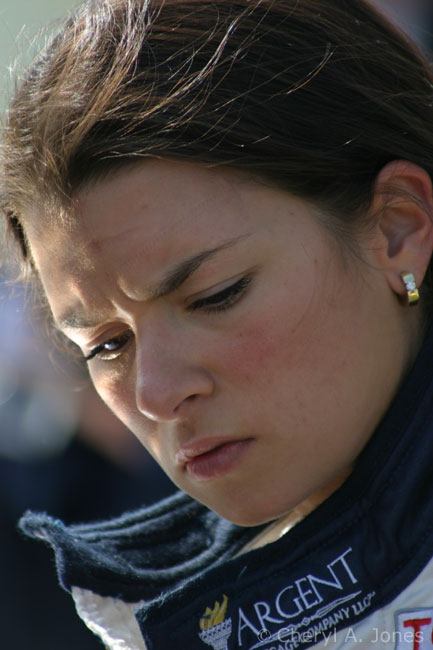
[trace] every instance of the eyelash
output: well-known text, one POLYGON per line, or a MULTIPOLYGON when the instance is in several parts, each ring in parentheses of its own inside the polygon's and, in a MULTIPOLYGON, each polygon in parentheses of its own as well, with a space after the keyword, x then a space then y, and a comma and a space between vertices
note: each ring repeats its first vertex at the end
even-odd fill
POLYGON ((197 300, 189 306, 189 311, 194 311, 201 310, 207 313, 213 313, 223 311, 230 308, 232 306, 241 298, 252 280, 252 276, 244 276, 233 284, 218 292, 209 296, 197 300))
MULTIPOLYGON (((221 312, 228 309, 241 299, 252 280, 252 276, 244 276, 233 284, 214 294, 194 301, 188 308, 189 311, 203 311, 206 313, 214 313, 221 312)), ((108 340, 95 347, 84 359, 87 362, 99 356, 102 360, 110 360, 116 357, 120 352, 128 343, 132 336, 132 332, 128 331, 125 333, 108 340), (106 347, 111 345, 119 346, 111 350, 106 347), (108 358, 111 352, 114 357, 104 359, 104 353, 108 358)))

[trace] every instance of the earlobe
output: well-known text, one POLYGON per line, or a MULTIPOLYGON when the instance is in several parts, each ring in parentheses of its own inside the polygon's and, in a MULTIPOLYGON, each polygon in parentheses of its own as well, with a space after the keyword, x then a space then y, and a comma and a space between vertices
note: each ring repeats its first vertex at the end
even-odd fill
POLYGON ((420 288, 431 258, 433 249, 433 195, 431 178, 424 169, 408 161, 393 161, 384 167, 376 178, 371 214, 376 215, 379 235, 381 241, 376 251, 380 267, 384 273, 391 289, 400 296, 407 296, 407 288, 401 274, 413 273, 415 285, 420 288))

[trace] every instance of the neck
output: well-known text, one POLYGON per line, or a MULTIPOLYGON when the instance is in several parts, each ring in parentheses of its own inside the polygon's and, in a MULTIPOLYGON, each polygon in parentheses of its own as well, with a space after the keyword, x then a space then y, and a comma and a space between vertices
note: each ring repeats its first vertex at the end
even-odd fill
POLYGON ((239 554, 264 546, 275 541, 283 536, 293 528, 297 524, 305 518, 342 485, 351 473, 352 467, 340 473, 324 486, 315 492, 291 510, 271 522, 263 531, 244 546, 239 554))

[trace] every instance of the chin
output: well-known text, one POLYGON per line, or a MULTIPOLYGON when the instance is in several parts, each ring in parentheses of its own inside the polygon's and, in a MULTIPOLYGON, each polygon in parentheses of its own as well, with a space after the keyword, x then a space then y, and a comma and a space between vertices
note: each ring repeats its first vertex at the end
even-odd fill
POLYGON ((233 501, 229 504, 211 504, 203 501, 204 504, 219 515, 236 525, 244 527, 253 527, 262 525, 273 521, 281 516, 287 514, 288 509, 281 511, 277 511, 255 507, 250 502, 246 505, 234 504, 233 501))
POLYGON ((239 516, 225 516, 221 513, 217 513, 234 524, 243 527, 254 527, 269 523, 275 520, 277 517, 272 516, 268 517, 254 517, 253 515, 250 517, 244 515, 244 513, 239 514, 239 516))

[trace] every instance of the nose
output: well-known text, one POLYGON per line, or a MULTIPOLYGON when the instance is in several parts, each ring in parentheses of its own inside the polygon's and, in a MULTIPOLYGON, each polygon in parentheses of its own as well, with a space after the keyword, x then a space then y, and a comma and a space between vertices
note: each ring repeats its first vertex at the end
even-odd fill
POLYGON ((137 339, 136 348, 136 404, 139 411, 148 418, 154 421, 171 421, 185 415, 189 407, 193 402, 211 395, 214 389, 213 377, 203 364, 194 357, 198 356, 190 346, 185 346, 183 341, 175 338, 170 340, 160 332, 158 336, 149 336, 149 331, 144 339, 137 339))

